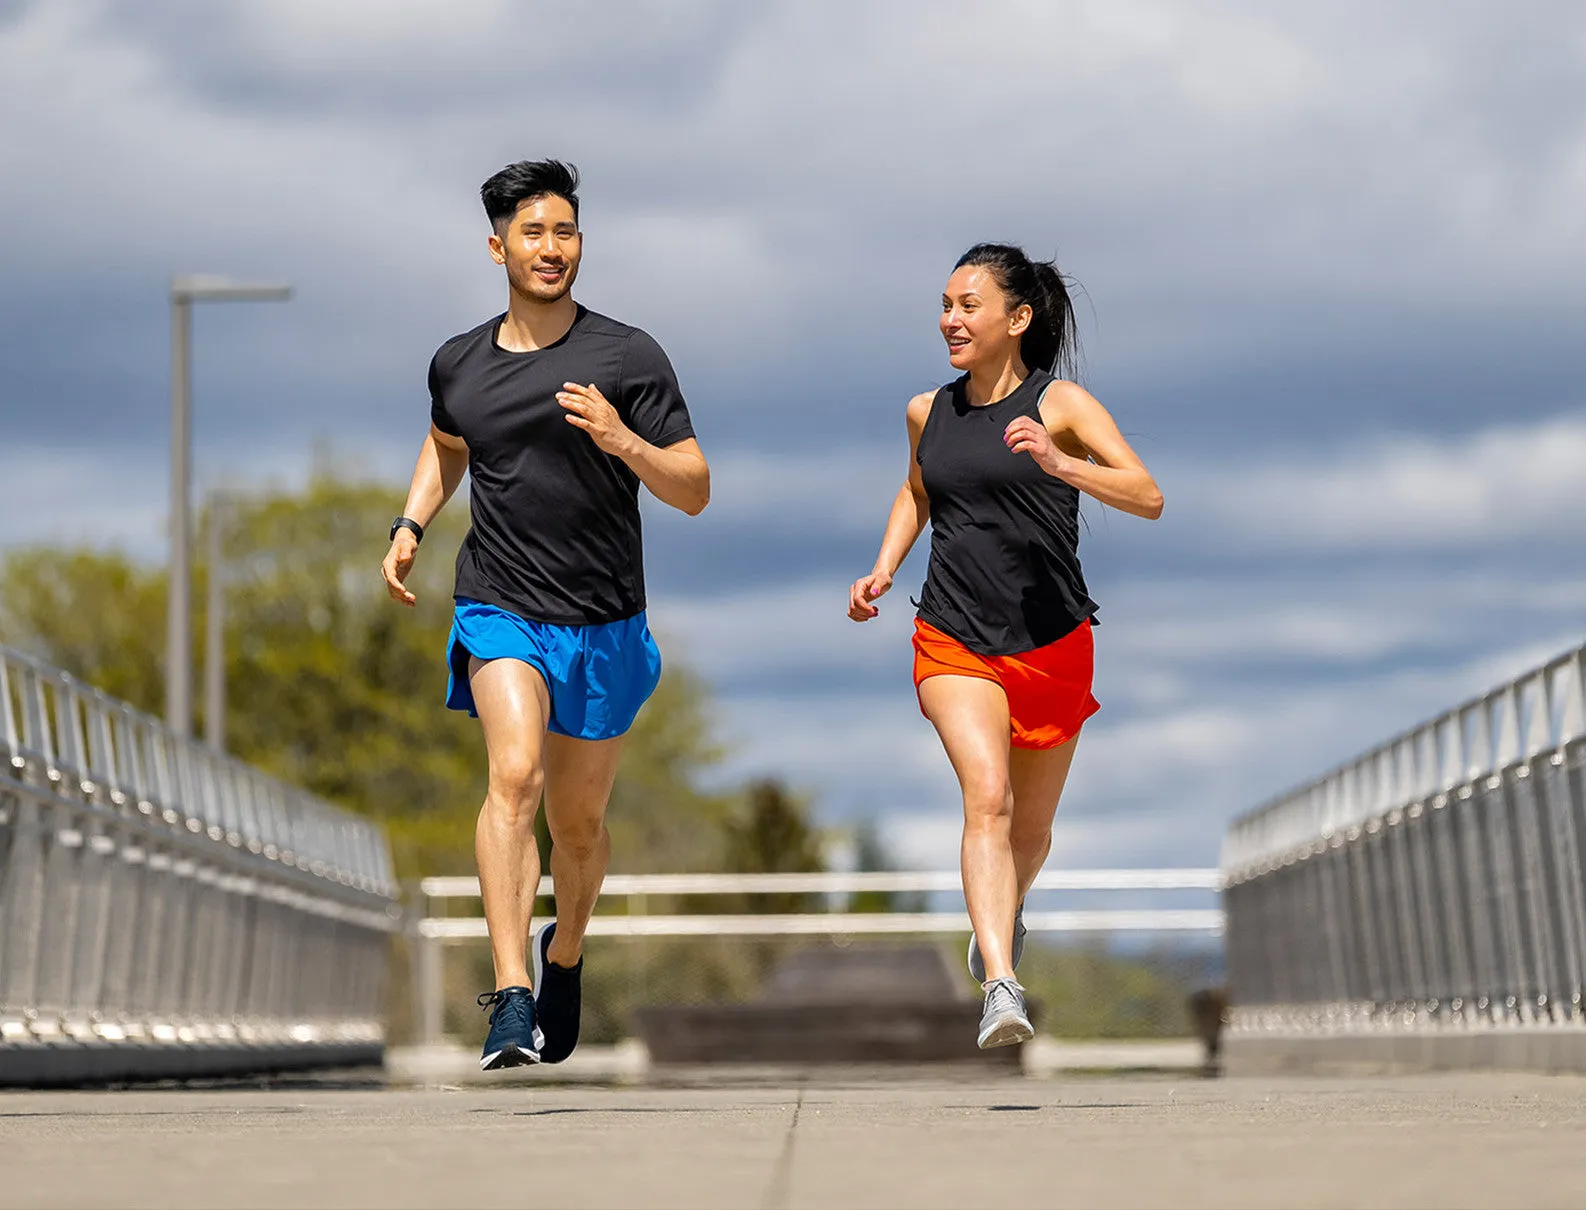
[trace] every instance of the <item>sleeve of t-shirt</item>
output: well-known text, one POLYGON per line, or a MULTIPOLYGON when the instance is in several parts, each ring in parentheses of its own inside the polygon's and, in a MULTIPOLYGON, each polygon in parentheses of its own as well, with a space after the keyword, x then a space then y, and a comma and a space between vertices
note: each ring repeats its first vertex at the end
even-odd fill
POLYGON ((630 428, 642 439, 661 449, 695 436, 691 420, 671 363, 656 341, 646 333, 636 330, 627 342, 621 374, 622 398, 620 404, 630 428))
POLYGON ((428 382, 431 399, 431 420, 435 428, 450 436, 461 438, 462 434, 459 427, 448 410, 444 401, 441 377, 438 365, 440 355, 438 351, 431 361, 428 373, 428 382))

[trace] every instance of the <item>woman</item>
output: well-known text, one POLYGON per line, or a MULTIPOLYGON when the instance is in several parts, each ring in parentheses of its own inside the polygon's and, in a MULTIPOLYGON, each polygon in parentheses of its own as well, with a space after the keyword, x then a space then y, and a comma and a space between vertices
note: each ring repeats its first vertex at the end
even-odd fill
POLYGON ((1050 848, 1052 823, 1082 724, 1099 706, 1091 694, 1093 613, 1077 556, 1079 493, 1150 520, 1162 513, 1162 494, 1105 409, 1081 386, 1053 375, 1075 364, 1075 321, 1066 283, 1053 264, 1031 261, 1019 247, 980 243, 961 256, 942 296, 941 330, 958 380, 911 400, 906 411, 911 457, 908 478, 894 501, 874 570, 851 587, 849 617, 866 622, 928 521, 933 525, 930 562, 916 620, 914 678, 921 709, 936 729, 961 784, 965 816, 960 862, 972 930, 968 965, 986 993, 978 1044, 984 1048, 1021 1043, 1033 1034, 1015 971, 1023 946, 1022 904, 1050 848))

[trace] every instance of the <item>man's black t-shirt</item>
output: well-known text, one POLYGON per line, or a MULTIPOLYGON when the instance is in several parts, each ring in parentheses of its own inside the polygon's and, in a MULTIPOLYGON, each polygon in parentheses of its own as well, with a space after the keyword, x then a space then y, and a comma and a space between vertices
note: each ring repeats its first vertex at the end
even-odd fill
POLYGON ((579 307, 570 330, 556 343, 528 353, 503 350, 495 337, 503 315, 446 342, 434 355, 429 372, 433 424, 442 432, 465 440, 469 448, 472 525, 458 554, 455 594, 500 607, 531 621, 562 625, 602 624, 629 618, 645 608, 638 478, 622 461, 599 450, 587 432, 569 423, 555 396, 565 383, 594 384, 638 436, 662 449, 695 435, 673 369, 661 348, 647 333, 579 307))

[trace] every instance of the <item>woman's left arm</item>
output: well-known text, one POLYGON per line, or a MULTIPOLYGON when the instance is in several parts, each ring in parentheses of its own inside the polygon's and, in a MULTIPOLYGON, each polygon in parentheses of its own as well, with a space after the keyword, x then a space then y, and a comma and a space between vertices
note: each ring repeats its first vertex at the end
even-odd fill
POLYGON ((1041 424, 1024 415, 1013 421, 1005 431, 1005 442, 1014 453, 1029 453, 1045 472, 1111 506, 1146 519, 1157 519, 1163 511, 1163 497, 1153 477, 1123 437, 1107 410, 1087 390, 1071 382, 1055 381, 1046 389, 1040 404, 1041 424), (1064 445, 1084 450, 1085 457, 1064 451, 1064 445))

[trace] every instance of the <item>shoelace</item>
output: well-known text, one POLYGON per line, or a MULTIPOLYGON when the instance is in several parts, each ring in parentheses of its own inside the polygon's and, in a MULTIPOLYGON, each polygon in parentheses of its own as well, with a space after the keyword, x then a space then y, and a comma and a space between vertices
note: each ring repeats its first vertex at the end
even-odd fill
POLYGON ((992 1012, 1023 1011, 1020 994, 1022 988, 1014 979, 998 979, 988 985, 986 1011, 992 1012))
POLYGON ((493 1027, 496 1023, 497 1018, 509 1005, 513 1006, 523 1023, 527 1025, 528 1016, 522 1004, 513 1002, 532 999, 526 993, 512 994, 505 990, 498 990, 493 992, 479 995, 475 1000, 482 1010, 490 1011, 489 1024, 493 1027))

